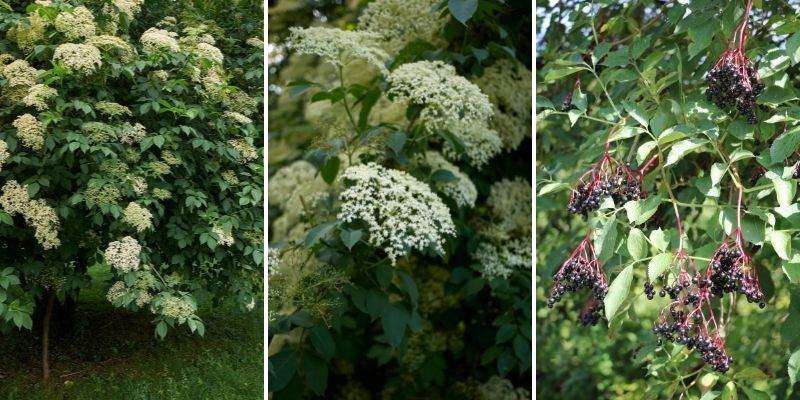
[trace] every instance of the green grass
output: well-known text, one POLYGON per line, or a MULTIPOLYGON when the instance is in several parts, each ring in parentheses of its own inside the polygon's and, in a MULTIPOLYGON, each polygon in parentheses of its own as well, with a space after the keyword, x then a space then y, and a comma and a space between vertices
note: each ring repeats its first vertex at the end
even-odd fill
POLYGON ((146 312, 135 313, 113 308, 103 295, 111 274, 90 270, 93 278, 92 289, 81 292, 71 333, 54 336, 51 349, 51 383, 45 386, 41 381, 41 356, 38 334, 15 331, 8 335, 0 335, 0 400, 47 399, 91 400, 102 399, 216 399, 263 399, 263 306, 245 314, 239 314, 223 308, 213 309, 201 308, 200 315, 206 326, 205 338, 190 334, 185 326, 172 329, 163 341, 155 338, 151 315, 146 312))

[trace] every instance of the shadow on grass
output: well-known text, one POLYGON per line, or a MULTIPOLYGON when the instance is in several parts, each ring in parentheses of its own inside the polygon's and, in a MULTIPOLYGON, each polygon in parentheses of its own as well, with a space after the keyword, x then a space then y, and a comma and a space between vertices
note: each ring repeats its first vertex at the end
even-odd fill
POLYGON ((0 336, 0 400, 37 399, 257 399, 263 398, 263 307, 258 307, 248 314, 239 314, 225 309, 201 310, 200 315, 206 326, 205 338, 191 334, 185 326, 172 329, 164 340, 155 339, 151 315, 144 312, 134 313, 114 308, 97 293, 89 292, 79 300, 71 332, 63 334, 56 333, 51 346, 52 368, 50 385, 42 384, 39 334, 23 331, 0 336))

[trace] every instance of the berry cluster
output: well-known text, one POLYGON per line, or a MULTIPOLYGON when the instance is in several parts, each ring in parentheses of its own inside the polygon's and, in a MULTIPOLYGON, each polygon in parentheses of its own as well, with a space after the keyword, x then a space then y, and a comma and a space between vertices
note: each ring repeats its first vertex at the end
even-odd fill
POLYGON ((575 90, 580 88, 580 83, 581 85, 580 79, 576 79, 576 80, 571 91, 568 92, 563 101, 561 105, 561 111, 567 111, 571 109, 572 107, 573 94, 575 90))
MULTIPOLYGON (((660 297, 665 297, 669 295, 670 299, 675 300, 693 284, 697 284, 697 279, 688 273, 685 267, 690 266, 696 276, 697 269, 694 263, 683 250, 677 250, 671 266, 662 274, 658 278, 662 285, 662 289, 658 292, 660 297), (677 274, 670 284, 670 272, 677 269, 677 274)), ((650 301, 655 297, 655 286, 648 280, 644 285, 644 293, 650 301)), ((686 295, 690 302, 694 302, 697 297, 691 294, 686 295)))
POLYGON ((734 107, 752 124, 757 122, 755 113, 756 107, 755 99, 764 88, 755 69, 747 58, 739 49, 727 50, 708 73, 707 78, 708 88, 706 92, 707 98, 721 108, 725 109, 734 107))
POLYGON ((580 314, 580 323, 585 326, 594 325, 600 320, 603 303, 608 287, 606 276, 597 259, 590 238, 590 232, 573 251, 554 276, 554 283, 546 305, 551 308, 562 299, 565 294, 588 289, 590 294, 580 314))
POLYGON ((713 256, 706 273, 706 277, 710 282, 710 291, 714 296, 721 297, 726 293, 739 292, 746 296, 747 300, 752 303, 759 303, 759 307, 765 308, 764 294, 761 289, 756 271, 751 265, 750 258, 745 252, 742 246, 743 241, 741 231, 738 227, 732 234, 734 239, 731 243, 728 239, 718 247, 713 256))
POLYGON ((642 176, 640 172, 618 162, 606 152, 599 162, 594 165, 579 179, 570 196, 567 208, 570 213, 587 216, 589 212, 596 210, 600 207, 601 200, 606 196, 610 196, 617 205, 633 200, 645 199, 646 194, 642 188, 642 176))
POLYGON ((659 345, 664 340, 685 346, 689 349, 697 349, 703 361, 716 371, 724 373, 728 370, 733 358, 727 355, 724 344, 724 340, 719 333, 714 318, 707 319, 703 309, 705 308, 713 315, 708 298, 708 292, 696 287, 685 297, 672 303, 663 309, 652 331, 659 337, 659 345), (695 300, 691 302, 685 299, 694 294, 695 300))

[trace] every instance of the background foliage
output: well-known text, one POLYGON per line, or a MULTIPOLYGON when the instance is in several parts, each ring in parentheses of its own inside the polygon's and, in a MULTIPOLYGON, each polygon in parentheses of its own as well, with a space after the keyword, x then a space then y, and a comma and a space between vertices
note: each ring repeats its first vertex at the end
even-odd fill
MULTIPOLYGON (((483 225, 491 225, 491 207, 485 203, 493 183, 517 178, 523 193, 530 188, 530 98, 524 99, 530 89, 531 3, 488 1, 441 1, 387 2, 401 5, 390 21, 408 21, 408 26, 439 17, 444 21, 431 37, 414 37, 397 48, 389 45, 388 70, 420 60, 440 60, 455 67, 457 74, 477 83, 491 66, 504 60, 523 67, 520 76, 505 75, 505 93, 521 93, 522 114, 511 122, 517 124, 522 143, 496 155, 480 170, 457 156, 450 167, 425 167, 418 158, 428 151, 439 151, 448 140, 446 131, 439 131, 428 137, 419 124, 413 124, 420 109, 389 99, 387 80, 361 59, 345 63, 341 76, 335 67, 314 56, 302 54, 287 47, 290 27, 324 26, 354 31, 369 1, 276 1, 269 7, 269 210, 269 390, 275 399, 306 398, 364 399, 449 398, 526 398, 530 380, 530 256, 507 277, 484 277, 475 251, 484 240, 480 234, 483 225), (339 195, 348 184, 340 177, 348 166, 369 161, 408 173, 428 187, 440 188, 461 173, 475 184, 478 198, 475 207, 461 207, 439 190, 458 231, 446 241, 443 256, 432 252, 415 252, 391 264, 382 249, 368 245, 365 227, 335 219, 340 207, 339 195), (407 16, 403 5, 413 8, 425 3, 420 16, 407 16), (353 120, 349 122, 344 102, 351 108, 353 120), (300 173, 308 165, 313 166, 307 174, 300 173)), ((516 204, 520 226, 528 225, 531 215, 524 197, 516 204)), ((531 231, 517 236, 527 246, 531 231)))
POLYGON ((800 288, 798 284, 796 179, 792 176, 797 161, 799 37, 798 2, 754 2, 746 54, 755 63, 766 88, 757 99, 759 124, 749 125, 742 117, 722 111, 705 99, 705 75, 725 49, 730 35, 743 13, 744 1, 661 2, 662 1, 537 2, 537 179, 537 394, 547 398, 645 398, 793 399, 796 393, 800 288), (731 175, 738 173, 744 186, 743 232, 768 301, 763 311, 739 296, 731 306, 726 303, 726 347, 735 360, 727 374, 714 373, 691 352, 673 344, 658 346, 651 329, 660 309, 667 303, 662 297, 648 302, 642 290, 651 257, 663 251, 651 233, 660 229, 667 234, 666 252, 677 249, 676 221, 671 202, 677 202, 691 246, 690 254, 702 271, 722 238, 735 224, 736 190, 731 175), (595 236, 609 283, 627 266, 632 265, 633 279, 608 295, 624 300, 609 320, 587 329, 576 324, 580 301, 572 296, 553 309, 544 307, 554 273, 591 226, 601 233, 595 236), (590 215, 588 222, 565 211, 570 187, 600 156, 610 127, 617 125, 611 148, 613 155, 636 166, 656 154, 662 162, 644 179, 651 201, 633 205, 614 204, 590 215), (645 257, 632 257, 629 252, 633 225, 649 236, 645 257), (560 105, 580 77, 580 89, 574 91, 573 109, 563 112, 560 105), (667 186, 676 194, 671 201, 667 186))

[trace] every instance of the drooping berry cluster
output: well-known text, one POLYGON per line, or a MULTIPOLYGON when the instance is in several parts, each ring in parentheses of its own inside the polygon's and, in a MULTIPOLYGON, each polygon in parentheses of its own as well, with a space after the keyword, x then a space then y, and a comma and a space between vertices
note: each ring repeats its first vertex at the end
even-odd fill
POLYGON ((721 297, 726 293, 739 292, 746 296, 747 300, 752 303, 759 303, 759 307, 765 308, 764 294, 760 286, 757 273, 743 247, 743 241, 741 229, 737 228, 717 249, 712 257, 706 272, 706 277, 710 282, 710 291, 714 296, 721 297))
POLYGON ((756 113, 756 98, 765 87, 760 80, 756 69, 744 54, 744 50, 748 34, 748 27, 749 15, 752 8, 752 0, 745 0, 745 11, 740 22, 732 34, 727 50, 722 54, 707 75, 708 89, 706 93, 708 99, 724 109, 735 108, 752 124, 757 122, 756 113))
POLYGON ((573 251, 554 276, 554 281, 547 304, 550 309, 562 299, 565 294, 587 289, 590 293, 582 310, 579 319, 581 324, 585 326, 597 324, 600 319, 604 299, 608 289, 607 279, 603 270, 600 266, 594 251, 589 233, 573 251))
POLYGON ((561 105, 561 111, 567 111, 571 109, 572 107, 573 93, 574 95, 575 90, 580 88, 581 83, 580 79, 576 79, 576 80, 571 91, 568 92, 563 101, 561 105))
POLYGON ((757 122, 755 111, 756 107, 756 98, 764 88, 764 84, 760 81, 757 72, 747 57, 738 49, 733 49, 725 52, 707 74, 708 88, 706 92, 707 99, 723 109, 735 108, 752 124, 757 122))
POLYGON ((664 340, 685 346, 689 349, 697 349, 702 360, 716 371, 724 373, 729 369, 733 358, 726 353, 724 339, 720 334, 710 304, 708 291, 696 285, 691 285, 691 288, 687 288, 686 293, 663 309, 652 331, 659 337, 659 345, 664 340), (708 311, 710 318, 705 315, 708 311))
POLYGON ((620 205, 628 201, 646 198, 646 193, 642 187, 642 174, 617 161, 606 152, 601 159, 580 178, 571 193, 567 207, 568 211, 573 214, 580 214, 584 216, 600 207, 602 199, 606 196, 611 196, 616 205, 620 205))

